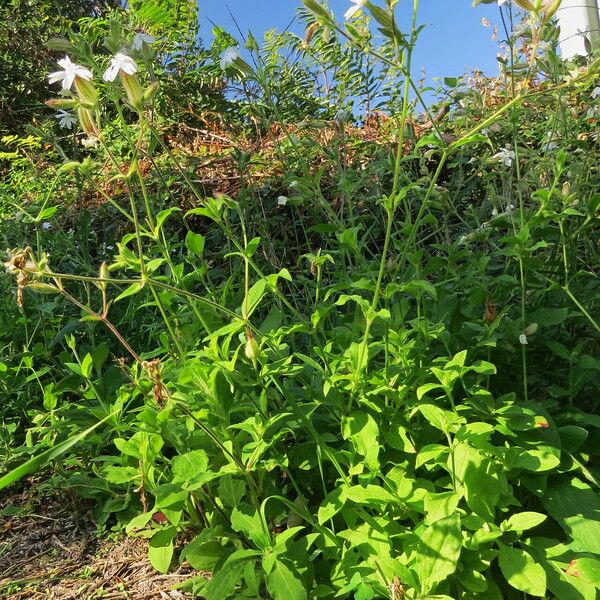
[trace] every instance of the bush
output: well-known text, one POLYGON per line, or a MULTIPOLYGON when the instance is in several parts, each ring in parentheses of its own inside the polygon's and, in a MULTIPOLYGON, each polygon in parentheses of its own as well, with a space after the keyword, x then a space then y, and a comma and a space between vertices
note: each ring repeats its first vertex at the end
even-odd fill
POLYGON ((172 74, 168 38, 132 40, 137 16, 129 12, 108 26, 105 46, 121 56, 86 55, 83 35, 70 36, 71 58, 97 74, 107 69, 104 81, 80 69, 72 93, 53 104, 74 111, 73 160, 63 151, 56 124, 41 126, 29 143, 15 137, 9 178, 24 190, 18 213, 4 217, 8 276, 16 276, 16 305, 7 303, 0 385, 3 392, 5 487, 53 460, 52 481, 95 501, 97 523, 149 539, 149 559, 159 572, 184 559, 200 573, 191 585, 199 597, 346 598, 596 598, 599 581, 598 413, 599 346, 597 258, 598 164, 596 61, 573 67, 558 60, 552 15, 539 10, 524 14, 520 33, 507 35, 512 57, 500 78, 447 78, 437 106, 415 108, 425 91, 406 76, 420 29, 402 33, 391 8, 367 4, 340 26, 320 3, 305 0, 306 37, 267 34, 264 49, 250 37, 243 57, 232 37, 221 30, 197 63, 180 62, 187 89, 172 74), (27 165, 42 171, 52 186, 44 190, 27 165), (190 119, 182 97, 203 102, 190 119), (357 96, 370 111, 354 117, 357 96))

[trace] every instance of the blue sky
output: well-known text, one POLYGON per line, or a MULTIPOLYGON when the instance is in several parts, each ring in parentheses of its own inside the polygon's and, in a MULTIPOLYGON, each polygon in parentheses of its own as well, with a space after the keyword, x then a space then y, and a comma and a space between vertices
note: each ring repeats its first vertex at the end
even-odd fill
MULTIPOLYGON (((497 42, 491 41, 491 28, 482 27, 481 20, 485 16, 490 23, 498 25, 500 40, 503 36, 496 3, 472 8, 470 0, 420 0, 419 24, 427 25, 421 36, 414 59, 413 75, 418 79, 422 67, 426 70, 429 84, 432 77, 457 76, 476 67, 490 75, 498 74, 496 56, 498 49, 497 42)), ((240 38, 229 11, 245 34, 249 29, 259 41, 264 30, 272 28, 284 29, 294 17, 296 9, 300 4, 300 0, 199 0, 202 39, 206 42, 210 39, 211 21, 221 26, 235 37, 240 38)), ((411 0, 400 0, 397 9, 400 21, 409 27, 412 4, 411 0)), ((330 0, 329 5, 340 21, 350 4, 350 0, 330 0)), ((292 31, 302 34, 301 24, 297 22, 290 27, 292 31)))

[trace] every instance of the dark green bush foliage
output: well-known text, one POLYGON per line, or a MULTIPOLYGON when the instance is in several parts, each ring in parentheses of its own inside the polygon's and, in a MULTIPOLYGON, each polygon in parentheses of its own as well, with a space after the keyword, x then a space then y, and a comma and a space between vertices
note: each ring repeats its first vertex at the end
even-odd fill
POLYGON ((600 325, 598 266, 598 62, 563 63, 556 55, 556 28, 545 12, 524 15, 519 34, 506 33, 511 54, 500 77, 446 78, 436 105, 420 106, 425 90, 405 76, 420 29, 397 23, 389 7, 370 3, 342 26, 315 0, 305 0, 306 37, 268 32, 261 47, 252 37, 240 51, 231 35, 217 28, 210 49, 196 42, 193 12, 169 13, 170 3, 137 4, 106 19, 84 19, 62 44, 73 60, 94 71, 94 91, 75 88, 68 98, 79 122, 72 130, 61 130, 53 117, 39 121, 29 135, 7 137, 0 201, 0 235, 7 252, 0 317, 1 489, 45 465, 51 484, 69 487, 94 501, 98 524, 148 538, 151 563, 162 572, 184 559, 200 573, 189 587, 208 600, 229 598, 492 599, 535 597, 594 600, 600 587, 599 452, 600 325), (139 69, 106 82, 99 76, 123 47, 139 69), (137 30, 150 31, 157 40, 131 48, 137 30), (177 46, 178 31, 186 31, 186 44, 177 46))

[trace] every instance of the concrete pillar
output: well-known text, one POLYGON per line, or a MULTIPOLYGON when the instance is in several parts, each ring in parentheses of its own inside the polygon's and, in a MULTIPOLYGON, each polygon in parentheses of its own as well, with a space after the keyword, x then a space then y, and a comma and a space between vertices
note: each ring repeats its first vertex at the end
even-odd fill
POLYGON ((598 6, 598 0, 563 0, 556 14, 560 28, 560 47, 563 58, 568 59, 578 55, 588 55, 592 49, 600 48, 600 10, 598 6))

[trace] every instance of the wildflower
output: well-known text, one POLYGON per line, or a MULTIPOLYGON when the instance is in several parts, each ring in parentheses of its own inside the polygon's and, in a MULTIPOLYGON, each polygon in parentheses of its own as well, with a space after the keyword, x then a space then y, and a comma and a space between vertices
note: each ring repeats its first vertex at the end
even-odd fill
POLYGON ((528 343, 528 339, 524 332, 519 337, 519 342, 523 345, 527 345, 528 343))
POLYGON ((78 79, 86 81, 90 81, 93 76, 92 72, 88 69, 72 62, 68 55, 64 57, 64 58, 58 61, 58 64, 63 70, 50 73, 48 76, 49 83, 51 84, 61 81, 62 89, 66 90, 70 90, 78 79))
POLYGON ((56 119, 58 119, 60 127, 67 129, 72 129, 72 126, 77 122, 77 118, 70 112, 64 110, 60 110, 55 116, 56 119))
POLYGON ((52 224, 49 222, 43 222, 42 225, 42 229, 45 231, 47 231, 51 229, 52 228, 52 224))
POLYGON ((345 20, 350 20, 367 4, 367 0, 351 0, 352 6, 348 9, 344 15, 345 20))
POLYGON ((594 99, 600 98, 600 86, 598 86, 594 88, 591 94, 591 98, 594 99))
POLYGON ((144 94, 136 75, 138 68, 134 60, 126 54, 119 52, 112 58, 109 66, 103 74, 103 79, 108 82, 112 82, 119 76, 124 87, 129 101, 135 108, 139 108, 143 105, 144 99, 144 94))
POLYGON ((284 206, 287 204, 288 200, 288 198, 287 197, 282 195, 278 197, 277 202, 278 205, 284 206))
POLYGON ((120 73, 127 75, 134 75, 138 70, 137 65, 133 59, 124 53, 119 52, 111 59, 111 63, 104 73, 103 76, 104 81, 109 82, 113 82, 120 73))
POLYGON ((235 47, 228 47, 223 53, 221 57, 220 64, 221 69, 224 70, 240 58, 240 53, 239 48, 235 47))
POLYGON ((510 167, 515 159, 516 155, 514 151, 508 149, 508 148, 504 148, 501 150, 492 157, 492 159, 496 160, 505 166, 510 167))
POLYGON ((141 51, 145 43, 147 45, 153 44, 156 41, 154 37, 146 33, 141 32, 135 34, 132 44, 132 49, 135 51, 141 51))
POLYGON ((289 185, 289 187, 293 189, 294 188, 298 187, 300 185, 299 181, 295 180, 293 180, 289 185))

